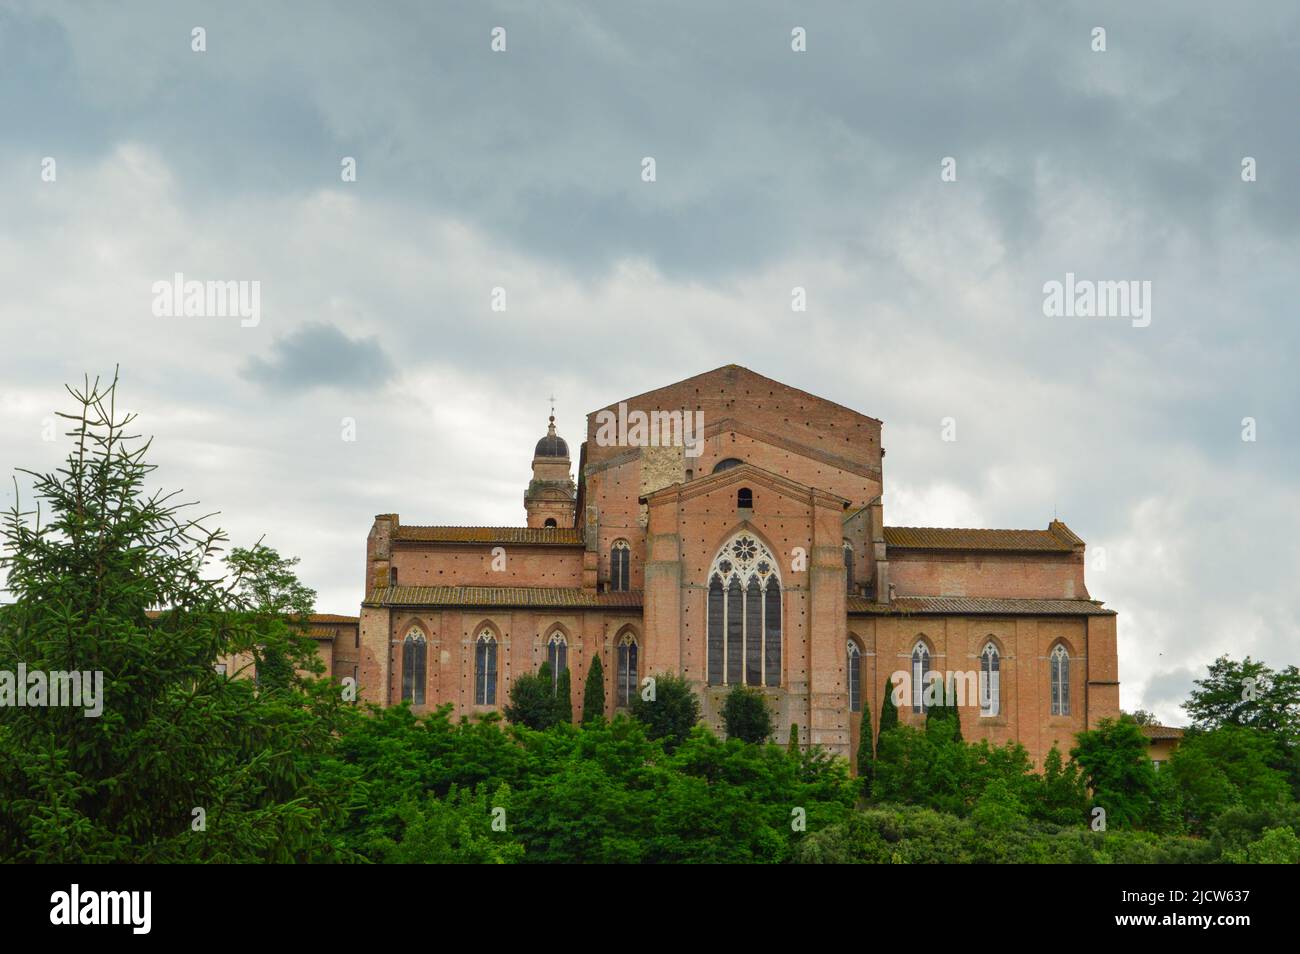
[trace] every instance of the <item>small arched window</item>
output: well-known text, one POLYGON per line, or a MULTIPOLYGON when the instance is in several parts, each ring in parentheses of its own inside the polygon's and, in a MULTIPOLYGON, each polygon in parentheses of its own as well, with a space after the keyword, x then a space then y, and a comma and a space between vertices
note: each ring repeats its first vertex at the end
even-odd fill
POLYGON ((407 634, 403 642, 402 661, 402 701, 420 705, 425 704, 426 661, 427 657, 427 641, 425 635, 421 629, 414 627, 407 634))
POLYGON ((484 630, 479 636, 476 642, 475 661, 475 705, 496 705, 497 665, 497 641, 491 630, 484 630))
POLYGON ((639 646, 635 636, 630 632, 626 632, 621 638, 617 648, 617 671, 616 703, 620 708, 629 706, 633 695, 637 690, 639 675, 639 646))
POLYGON ((547 660, 550 666, 552 678, 552 686, 553 692, 557 690, 561 674, 567 669, 567 641, 562 632, 556 631, 550 636, 547 649, 547 660))
POLYGON ((714 467, 712 473, 716 474, 735 467, 741 464, 741 460, 734 458, 727 458, 717 463, 714 467))
POLYGON ((557 528, 557 521, 553 518, 547 518, 544 523, 544 528, 557 528))
POLYGON ((625 539, 615 540, 611 548, 610 567, 610 590, 616 592, 624 592, 630 590, 630 545, 625 539))
POLYGON ((911 678, 912 684, 912 707, 914 713, 924 713, 928 708, 925 702, 925 688, 931 660, 929 650, 923 641, 918 641, 915 645, 911 656, 912 670, 911 678))
POLYGON ((855 588, 854 571, 854 552, 852 543, 846 540, 843 545, 844 553, 844 562, 846 570, 847 590, 849 593, 853 593, 855 588))
POLYGON ((743 510, 753 509, 753 491, 749 488, 739 488, 737 495, 737 508, 743 510))
POLYGON ((396 586, 398 582, 398 572, 396 567, 391 567, 389 571, 389 586, 396 586))
POLYGON ((1069 657, 1064 645, 1058 644, 1051 652, 1049 663, 1051 678, 1051 715, 1070 715, 1070 702, 1069 657))
POLYGON ((995 644, 990 640, 985 644, 980 657, 981 663, 979 689, 980 712, 982 716, 996 716, 1000 710, 1000 654, 995 644))
POLYGON ((855 712, 860 712, 862 707, 861 694, 861 652, 856 642, 850 638, 847 644, 847 674, 850 711, 855 712))

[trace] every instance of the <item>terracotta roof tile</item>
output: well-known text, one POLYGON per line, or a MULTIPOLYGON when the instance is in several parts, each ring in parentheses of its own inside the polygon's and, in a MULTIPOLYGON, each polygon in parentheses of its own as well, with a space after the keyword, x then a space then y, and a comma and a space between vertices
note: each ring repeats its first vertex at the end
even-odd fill
POLYGON ((309 622, 316 624, 359 624, 359 616, 351 616, 334 614, 312 613, 309 618, 309 622))
POLYGON ((578 546, 583 544, 582 530, 575 528, 482 527, 478 526, 414 526, 398 525, 395 539, 399 541, 484 544, 539 545, 555 545, 578 546))
POLYGON ((1114 610, 1104 608, 1099 601, 1086 600, 967 597, 939 597, 931 596, 897 597, 889 604, 881 604, 858 596, 849 596, 847 612, 851 615, 898 615, 921 614, 970 615, 1084 615, 1089 616, 1116 615, 1114 610))
POLYGON ((542 587, 406 586, 378 587, 371 595, 367 605, 511 607, 636 608, 642 606, 642 593, 638 591, 596 593, 578 588, 542 587))
POLYGON ((1152 740, 1175 739, 1182 739, 1185 731, 1181 728, 1158 725, 1143 725, 1138 727, 1143 735, 1152 740))
POLYGON ((884 527, 884 537, 888 547, 922 549, 1071 552, 1083 542, 1062 523, 1055 521, 1050 529, 1044 530, 983 529, 908 527, 884 527))

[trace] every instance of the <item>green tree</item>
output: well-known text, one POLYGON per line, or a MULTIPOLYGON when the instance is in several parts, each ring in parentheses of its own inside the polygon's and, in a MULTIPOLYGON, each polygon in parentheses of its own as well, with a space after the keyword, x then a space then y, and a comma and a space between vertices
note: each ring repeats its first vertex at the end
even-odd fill
POLYGON ((116 412, 117 379, 69 390, 77 406, 68 419, 73 447, 59 471, 29 474, 38 509, 25 512, 17 502, 4 517, 1 566, 14 602, 0 611, 0 670, 83 672, 97 699, 81 707, 0 707, 0 859, 37 862, 306 861, 338 857, 325 832, 344 810, 342 788, 312 776, 311 761, 328 751, 350 713, 337 692, 296 689, 260 694, 250 680, 225 679, 214 670, 218 658, 258 647, 265 638, 249 621, 249 601, 215 569, 224 534, 207 528, 170 494, 144 489, 155 482, 146 443, 130 433, 133 416, 116 412))
POLYGON ((1272 767, 1278 762, 1278 743, 1274 734, 1258 729, 1228 724, 1212 731, 1189 733, 1175 751, 1166 768, 1177 788, 1187 821, 1194 830, 1204 831, 1213 820, 1233 806, 1257 811, 1292 802, 1286 773, 1272 767))
POLYGON ((603 667, 600 655, 596 654, 593 658, 586 677, 584 687, 583 716, 582 720, 584 724, 604 719, 605 705, 605 690, 603 674, 603 667))
POLYGON ((1249 864, 1280 864, 1295 865, 1300 864, 1300 839, 1292 827, 1276 827, 1265 830, 1259 839, 1240 849, 1230 849, 1224 852, 1223 859, 1226 863, 1249 864))
POLYGON ((898 726, 899 722, 898 711, 893 698, 894 690, 891 676, 886 683, 884 697, 882 704, 880 723, 880 730, 881 734, 898 726))
POLYGON ((503 714, 509 722, 536 730, 544 730, 559 723, 560 716, 550 662, 544 661, 536 674, 526 673, 516 677, 509 690, 509 702, 503 707, 503 714))
POLYGON ((1226 725, 1248 726, 1274 732, 1291 742, 1300 738, 1300 672, 1293 664, 1281 672, 1275 672, 1266 665, 1247 657, 1239 663, 1224 655, 1212 663, 1205 679, 1195 681, 1190 697, 1183 707, 1191 717, 1196 728, 1210 730, 1226 725))
POLYGON ((1092 803, 1105 809, 1108 827, 1140 827, 1153 818, 1156 783, 1155 773, 1148 755, 1148 741, 1133 721, 1105 719, 1100 722, 1097 729, 1078 733, 1070 755, 1081 768, 1085 780, 1093 795, 1092 803))
POLYGON ((685 741, 691 729, 700 720, 700 703, 685 678, 671 673, 654 676, 653 691, 648 698, 646 690, 634 694, 629 705, 630 715, 645 726, 647 734, 651 739, 663 739, 666 750, 671 751, 685 741))
POLYGON ((570 724, 573 722, 572 693, 570 669, 566 666, 556 682, 555 698, 556 706, 556 723, 570 724))
POLYGON ((959 712, 957 705, 946 702, 941 705, 931 705, 926 712, 926 725, 927 731, 931 731, 931 726, 937 723, 944 723, 942 733, 961 742, 962 737, 959 712))
POLYGON ((800 752, 799 731, 797 723, 791 723, 787 746, 788 752, 792 755, 796 755, 800 752))
POLYGON ((278 552, 259 541, 253 548, 233 548, 224 559, 248 625, 257 635, 251 654, 258 686, 264 690, 283 689, 296 679, 299 671, 318 675, 325 671, 309 633, 309 622, 316 598, 316 592, 300 582, 295 571, 299 558, 283 558, 278 552))
POLYGON ((1085 820, 1088 804, 1088 798, 1079 767, 1072 761, 1065 761, 1059 749, 1053 745, 1044 760, 1041 787, 1036 798, 1031 800, 1031 810, 1035 818, 1062 825, 1077 825, 1085 820))
POLYGON ((874 740, 869 706, 863 705, 862 709, 856 765, 861 787, 864 795, 870 796, 875 763, 874 740))
POLYGON ((761 690, 741 684, 736 684, 729 691, 724 701, 722 714, 727 737, 757 744, 765 742, 772 736, 774 729, 771 711, 761 690))

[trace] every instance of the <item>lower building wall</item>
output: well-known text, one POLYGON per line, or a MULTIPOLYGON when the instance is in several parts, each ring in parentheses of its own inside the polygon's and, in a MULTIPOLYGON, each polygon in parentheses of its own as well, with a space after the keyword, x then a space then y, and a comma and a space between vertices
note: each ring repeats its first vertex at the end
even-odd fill
MULTIPOLYGON (((995 714, 982 716, 977 697, 968 697, 959 708, 964 739, 999 745, 1018 740, 1038 766, 1053 746, 1068 754, 1076 733, 1118 715, 1118 682, 1107 678, 1114 670, 1114 617, 989 618, 952 616, 948 617, 856 617, 847 619, 847 633, 861 651, 861 700, 870 709, 872 729, 878 734, 886 680, 897 671, 910 672, 913 647, 922 642, 930 652, 930 670, 961 673, 963 686, 977 686, 982 648, 991 641, 999 651, 999 705, 995 714), (1049 656, 1059 643, 1069 654, 1069 709, 1065 714, 1052 714, 1049 656)), ((362 701, 393 704, 402 700, 402 646, 409 633, 421 632, 427 641, 423 703, 412 706, 419 713, 450 703, 455 717, 501 711, 507 703, 509 686, 520 673, 535 672, 547 658, 551 635, 560 635, 566 643, 575 720, 581 718, 586 675, 596 654, 601 656, 605 678, 606 718, 616 713, 617 642, 627 632, 638 642, 639 680, 654 673, 647 661, 676 654, 656 651, 639 614, 598 610, 557 613, 534 610, 414 609, 365 606, 361 614, 359 665, 362 701), (476 701, 474 674, 475 642, 485 632, 496 641, 498 657, 494 705, 476 701)), ((815 742, 854 761, 860 740, 861 712, 848 711, 848 658, 846 641, 830 660, 824 648, 818 660, 822 689, 814 701, 806 671, 807 648, 785 646, 785 686, 763 689, 773 710, 777 741, 786 743, 792 723, 799 726, 801 743, 815 742)), ((708 685, 686 673, 700 699, 703 720, 720 735, 726 687, 708 685)), ((901 723, 923 727, 924 717, 905 702, 899 709, 901 723)))

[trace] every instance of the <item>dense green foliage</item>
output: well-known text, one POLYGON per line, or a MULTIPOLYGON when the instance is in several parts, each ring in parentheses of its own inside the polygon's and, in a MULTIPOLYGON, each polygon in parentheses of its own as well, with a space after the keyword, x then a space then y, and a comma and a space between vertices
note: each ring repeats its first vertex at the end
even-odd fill
POLYGON ((558 696, 549 661, 542 663, 537 673, 524 673, 516 677, 509 690, 507 703, 503 708, 503 714, 508 721, 540 731, 571 720, 571 706, 569 706, 569 719, 564 718, 564 704, 558 696))
POLYGON ((593 658, 586 677, 584 688, 583 715, 583 722, 588 723, 603 719, 605 708, 605 692, 603 672, 603 667, 600 655, 596 654, 593 658))
POLYGON ((653 739, 663 739, 666 748, 670 751, 685 741, 691 730, 699 722, 701 713, 699 701, 686 678, 673 674, 661 674, 654 677, 652 694, 648 696, 645 690, 634 696, 629 707, 630 714, 645 726, 648 736, 653 739))
POLYGON ((407 839, 414 837, 437 848, 430 861, 522 860, 536 862, 722 862, 787 860, 799 837, 790 824, 792 808, 805 809, 809 832, 848 817, 854 797, 842 760, 792 760, 780 747, 719 740, 699 726, 671 754, 636 721, 623 716, 582 726, 558 726, 540 733, 519 725, 506 729, 497 720, 452 722, 448 707, 419 720, 405 706, 373 711, 355 723, 321 773, 348 781, 354 789, 353 808, 342 833, 346 848, 379 861, 408 859, 407 839), (505 831, 492 832, 492 808, 504 809, 505 831), (454 791, 459 802, 444 805, 454 791))
POLYGON ((860 726, 856 770, 864 796, 870 797, 873 783, 875 767, 874 739, 869 705, 863 705, 860 726))
POLYGON ((773 735, 774 729, 772 715, 764 695, 761 690, 738 683, 730 689, 724 701, 722 715, 727 737, 751 743, 764 743, 773 735))
POLYGON ((556 681, 555 697, 556 705, 556 718, 558 723, 568 724, 573 722, 572 692, 570 669, 566 666, 556 681))
POLYGON ((894 690, 891 676, 886 683, 882 704, 880 722, 880 732, 883 733, 899 726, 898 710, 893 698, 894 690))

